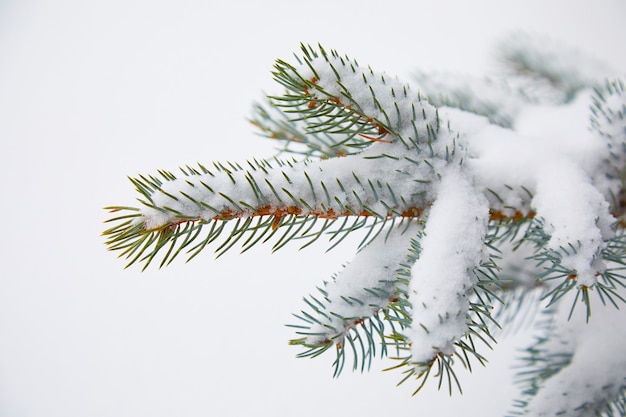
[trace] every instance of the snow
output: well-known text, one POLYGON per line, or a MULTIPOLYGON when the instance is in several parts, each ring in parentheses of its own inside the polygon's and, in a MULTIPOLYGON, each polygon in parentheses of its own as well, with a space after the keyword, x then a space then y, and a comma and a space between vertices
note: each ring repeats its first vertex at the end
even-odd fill
POLYGON ((438 351, 449 355, 454 351, 452 344, 468 331, 469 297, 477 278, 472 274, 485 255, 485 248, 483 244, 487 228, 488 214, 488 201, 473 186, 471 182, 456 166, 452 166, 445 173, 438 188, 437 198, 430 210, 423 237, 420 242, 422 248, 419 258, 413 266, 409 300, 412 305, 413 323, 408 337, 412 341, 411 354, 412 361, 419 363, 428 363, 438 351))
POLYGON ((545 221, 545 231, 552 236, 546 248, 562 255, 562 265, 577 275, 578 285, 591 286, 595 284, 597 274, 603 272, 604 266, 596 254, 604 248, 604 242, 613 236, 612 226, 616 222, 609 210, 608 198, 617 194, 617 183, 602 175, 603 165, 608 158, 609 149, 606 142, 589 130, 585 123, 588 119, 590 92, 584 90, 574 102, 566 106, 553 106, 543 105, 538 108, 527 110, 519 117, 515 131, 487 124, 485 120, 453 110, 443 112, 451 121, 458 120, 468 134, 460 140, 468 149, 469 157, 466 163, 476 181, 485 190, 491 207, 513 214, 516 210, 526 214, 531 210, 535 211, 537 216, 545 221), (574 121, 560 129, 554 121, 564 119, 574 121))
POLYGON ((538 184, 533 204, 540 216, 546 220, 545 230, 551 237, 546 248, 553 251, 563 253, 562 266, 576 272, 578 285, 590 287, 596 284, 596 276, 604 272, 605 266, 603 262, 595 257, 605 246, 604 242, 613 236, 612 226, 615 220, 609 212, 609 205, 600 192, 591 185, 589 177, 584 174, 581 169, 570 163, 554 160, 549 168, 538 169, 537 173, 541 180, 538 184))

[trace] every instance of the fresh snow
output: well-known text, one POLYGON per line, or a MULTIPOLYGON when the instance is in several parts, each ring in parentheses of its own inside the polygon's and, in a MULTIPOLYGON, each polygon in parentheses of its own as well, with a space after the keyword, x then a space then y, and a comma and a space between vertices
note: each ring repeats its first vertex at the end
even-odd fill
POLYGON ((484 196, 477 192, 469 180, 458 167, 452 166, 444 175, 438 189, 437 197, 431 208, 421 244, 422 251, 412 270, 409 299, 413 307, 413 323, 409 333, 409 338, 412 342, 411 352, 413 360, 418 363, 425 363, 432 359, 437 352, 448 354, 454 353, 453 343, 468 331, 469 296, 477 280, 474 271, 485 256, 485 248, 483 244, 487 228, 488 216, 488 204, 484 196))

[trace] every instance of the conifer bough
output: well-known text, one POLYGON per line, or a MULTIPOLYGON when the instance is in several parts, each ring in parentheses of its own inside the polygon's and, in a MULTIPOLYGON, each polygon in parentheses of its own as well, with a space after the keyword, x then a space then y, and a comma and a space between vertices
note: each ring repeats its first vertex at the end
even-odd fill
POLYGON ((267 137, 279 141, 281 157, 183 167, 178 174, 166 171, 130 179, 139 193, 139 207, 110 206, 112 227, 104 232, 107 246, 132 263, 169 265, 181 252, 189 259, 211 246, 219 255, 236 246, 244 251, 262 242, 272 242, 274 250, 294 241, 304 247, 325 236, 333 247, 355 232, 363 235, 355 258, 314 294, 304 298, 305 308, 295 316, 296 338, 289 343, 302 347, 301 357, 314 357, 328 350, 336 351, 335 375, 339 375, 347 360, 354 369, 365 370, 375 356, 392 357, 403 374, 400 383, 415 378, 417 393, 431 374, 450 389, 461 388, 456 375, 457 363, 466 368, 485 363, 484 351, 492 346, 500 328, 510 326, 535 305, 545 306, 534 320, 537 340, 529 347, 519 377, 521 395, 512 408, 511 415, 624 415, 626 400, 626 370, 624 313, 626 242, 623 231, 623 193, 626 150, 626 95, 622 78, 608 79, 603 67, 569 48, 516 34, 499 45, 505 77, 480 79, 418 74, 414 86, 378 72, 332 50, 303 45, 293 62, 277 61, 273 75, 285 91, 256 106, 252 123, 267 137))

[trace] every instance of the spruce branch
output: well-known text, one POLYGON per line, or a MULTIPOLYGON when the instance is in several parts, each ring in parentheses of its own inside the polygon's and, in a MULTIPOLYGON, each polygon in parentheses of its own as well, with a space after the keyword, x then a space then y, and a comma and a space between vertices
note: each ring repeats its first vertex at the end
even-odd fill
POLYGON ((307 349, 298 356, 316 356, 333 346, 336 346, 335 375, 339 375, 346 360, 347 347, 352 347, 353 369, 369 369, 372 358, 378 354, 382 357, 387 356, 390 350, 397 352, 406 347, 407 340, 400 336, 399 330, 408 327, 409 321, 407 295, 408 281, 402 275, 415 259, 411 243, 423 227, 417 219, 401 220, 405 224, 391 225, 379 233, 376 238, 359 251, 353 260, 329 282, 319 289, 320 295, 305 298, 308 309, 295 316, 301 324, 290 325, 297 329, 296 334, 304 337, 290 341, 291 345, 301 345, 307 349), (387 337, 389 328, 396 337, 387 337), (354 351, 355 346, 360 347, 360 351, 354 351), (355 282, 359 282, 359 287, 354 287, 355 282))
MULTIPOLYGON (((564 387, 578 394, 580 386, 567 386, 563 376, 589 371, 579 351, 595 347, 594 334, 608 335, 626 300, 626 249, 623 214, 624 167, 626 163, 626 96, 622 79, 598 83, 598 64, 576 69, 581 57, 570 50, 533 42, 514 37, 500 53, 514 78, 513 82, 466 79, 449 80, 420 74, 418 82, 426 94, 386 74, 377 72, 334 50, 303 45, 292 63, 278 59, 272 76, 286 90, 255 106, 251 122, 264 136, 280 142, 279 152, 293 157, 185 166, 175 173, 164 170, 130 179, 139 194, 139 207, 112 205, 105 243, 132 264, 165 266, 183 253, 189 260, 211 246, 218 256, 236 247, 244 251, 269 241, 276 250, 294 241, 305 247, 325 236, 333 248, 355 233, 363 234, 355 258, 314 294, 304 298, 304 308, 296 316, 295 337, 290 343, 304 349, 298 356, 313 357, 335 350, 334 375, 339 375, 346 364, 363 372, 375 357, 392 357, 403 374, 400 383, 416 378, 418 391, 434 376, 440 387, 461 391, 457 368, 486 363, 484 351, 493 347, 502 328, 518 322, 529 305, 547 304, 546 326, 538 325, 538 341, 529 349, 519 413, 545 409, 546 399, 564 387), (551 123, 590 107, 591 123, 576 120, 563 137, 551 123), (515 124, 520 114, 531 115, 541 115, 538 129, 523 130, 515 124), (554 318, 569 323, 567 333, 552 325, 554 318), (591 335, 585 344, 572 337, 575 332, 591 335), (528 85, 550 89, 549 100, 528 85), (558 338, 565 348, 551 344, 558 338)), ((611 382, 571 410, 619 410, 624 404, 623 373, 613 372, 611 382)), ((626 368, 617 358, 608 365, 618 370, 626 368)), ((573 404, 561 404, 559 413, 573 404)))
POLYGON ((382 128, 372 120, 364 119, 338 106, 328 112, 320 112, 324 117, 309 115, 303 119, 296 113, 304 111, 310 106, 314 106, 311 101, 300 100, 300 104, 292 97, 288 104, 280 98, 268 97, 266 104, 256 103, 253 109, 254 114, 250 122, 260 130, 261 135, 281 142, 279 149, 280 153, 290 153, 303 157, 316 159, 350 155, 359 152, 370 145, 376 136, 381 136, 382 128), (330 124, 325 120, 333 120, 330 124))
MULTIPOLYGON (((145 268, 160 252, 168 249, 160 264, 170 263, 184 248, 193 256, 224 234, 225 238, 218 248, 218 252, 223 253, 243 238, 243 250, 260 241, 275 240, 275 249, 293 239, 316 240, 325 232, 331 232, 334 238, 361 228, 377 227, 389 217, 419 217, 425 205, 424 196, 426 186, 414 180, 404 168, 391 173, 385 171, 378 158, 359 157, 363 162, 360 167, 343 164, 343 159, 295 163, 281 160, 247 162, 247 168, 217 164, 212 171, 201 166, 197 169, 181 169, 182 175, 179 179, 172 173, 163 173, 160 179, 154 176, 131 179, 142 196, 143 209, 128 207, 109 207, 112 213, 123 212, 108 221, 117 224, 104 232, 111 250, 117 250, 132 263, 143 262, 145 268), (408 184, 416 191, 412 194, 404 193, 397 185, 408 184), (338 228, 332 229, 337 219, 349 217, 356 220, 340 223, 338 228), (234 220, 235 228, 229 229, 223 224, 234 220), (284 235, 276 235, 280 228, 284 235)), ((400 167, 414 164, 405 160, 400 162, 400 167)))
MULTIPOLYGON (((329 57, 324 50, 321 58, 304 46, 305 71, 315 68, 310 60, 316 57, 316 74, 300 74, 296 68, 282 61, 277 62, 275 78, 293 92, 276 99, 288 114, 298 114, 294 121, 305 121, 316 133, 340 129, 340 134, 359 135, 372 144, 358 155, 323 161, 283 161, 279 160, 247 162, 246 168, 232 164, 214 164, 214 172, 204 168, 182 171, 185 178, 179 179, 172 173, 162 173, 161 178, 141 176, 131 180, 143 196, 142 203, 145 207, 141 215, 129 221, 125 216, 113 218, 113 222, 124 221, 124 225, 105 230, 111 250, 123 249, 126 257, 132 256, 130 263, 140 260, 149 263, 168 241, 174 246, 182 236, 185 247, 203 235, 199 248, 216 239, 225 229, 213 222, 269 215, 273 219, 259 224, 241 220, 220 247, 231 248, 231 240, 238 240, 250 230, 265 233, 280 227, 306 227, 305 223, 348 216, 372 216, 376 218, 419 216, 428 203, 429 184, 439 176, 438 170, 455 156, 454 139, 446 129, 439 130, 438 114, 431 104, 408 95, 408 87, 396 81, 387 83, 383 74, 379 77, 370 70, 364 71, 376 80, 371 84, 359 79, 359 85, 364 82, 368 92, 366 97, 350 97, 346 86, 336 89, 340 74, 346 79, 354 74, 358 65, 333 53, 329 57), (405 151, 421 146, 428 146, 429 151, 423 160, 413 159, 405 151), (390 103, 395 112, 390 116, 380 102, 390 103), (208 224, 213 224, 206 237, 199 231, 208 224), (373 129, 380 134, 376 137, 363 134, 373 129), (397 89, 401 103, 401 107, 395 99, 397 89), (351 163, 352 159, 358 159, 360 163, 351 163), (393 119, 394 131, 389 125, 393 119)), ((322 230, 312 234, 317 237, 329 226, 324 222, 322 230)), ((114 211, 125 210, 114 206, 114 211)))

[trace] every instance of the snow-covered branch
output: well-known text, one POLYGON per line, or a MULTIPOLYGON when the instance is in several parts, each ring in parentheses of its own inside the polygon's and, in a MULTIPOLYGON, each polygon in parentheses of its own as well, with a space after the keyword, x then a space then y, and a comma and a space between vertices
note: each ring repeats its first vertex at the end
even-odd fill
MULTIPOLYGON (((306 349, 300 356, 316 356, 334 346, 337 356, 334 373, 339 374, 350 351, 363 370, 377 353, 386 357, 393 349, 407 380, 414 375, 424 383, 432 368, 452 386, 457 384, 453 366, 455 360, 470 368, 470 357, 485 362, 475 340, 490 344, 494 339, 494 307, 504 300, 513 305, 537 288, 559 320, 575 318, 555 334, 553 325, 542 328, 557 344, 535 346, 531 358, 543 354, 560 359, 548 364, 548 373, 533 373, 523 409, 539 413, 595 411, 624 404, 626 365, 619 357, 591 367, 589 360, 601 339, 618 332, 621 341, 625 332, 612 326, 624 302, 626 248, 623 187, 626 162, 626 96, 622 79, 601 82, 600 63, 581 66, 578 52, 546 42, 531 42, 533 52, 519 35, 508 40, 501 57, 514 80, 458 79, 446 88, 447 78, 420 75, 418 82, 427 93, 336 52, 303 45, 295 62, 276 61, 274 79, 287 90, 255 108, 257 113, 251 120, 265 136, 282 141, 281 152, 307 158, 258 160, 182 168, 179 176, 167 171, 131 179, 140 194, 140 207, 113 206, 113 226, 104 232, 109 246, 133 263, 149 264, 160 254, 163 266, 185 251, 192 258, 211 245, 221 254, 239 242, 244 251, 258 243, 273 240, 275 249, 293 241, 309 243, 328 233, 335 245, 359 229, 364 235, 355 258, 314 296, 307 297, 295 327, 298 337, 290 342, 306 349), (576 401, 556 401, 564 394, 576 397, 576 401), (576 378, 583 373, 593 375, 593 379, 576 378), (574 309, 581 300, 586 309, 574 309)), ((513 317, 509 304, 498 306, 496 317, 513 317)))

